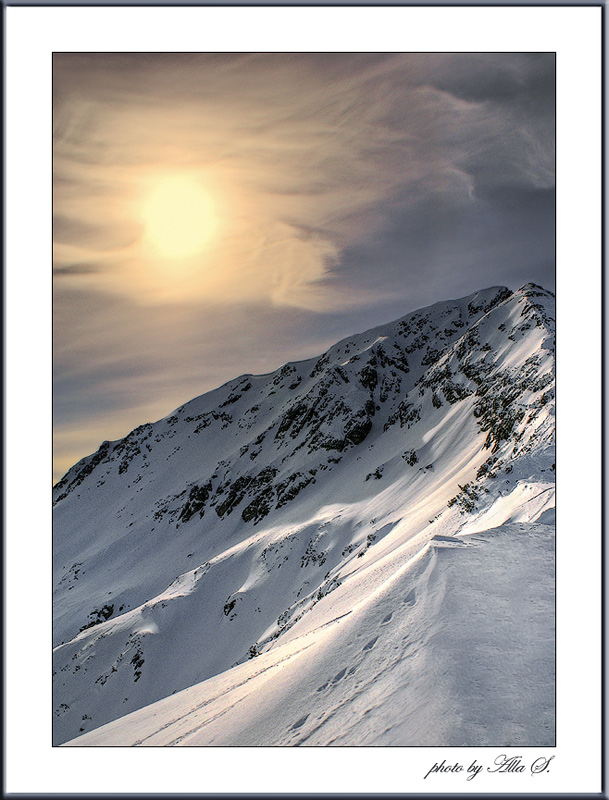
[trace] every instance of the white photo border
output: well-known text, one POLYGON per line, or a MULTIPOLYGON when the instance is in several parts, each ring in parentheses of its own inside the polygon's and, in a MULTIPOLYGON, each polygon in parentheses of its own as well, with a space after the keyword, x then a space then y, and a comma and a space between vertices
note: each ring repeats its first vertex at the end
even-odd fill
POLYGON ((599 793, 601 789, 601 514, 602 162, 602 6, 42 6, 10 5, 5 8, 6 108, 6 230, 5 311, 6 327, 5 632, 5 790, 7 794, 132 793, 261 794, 508 793, 599 793), (481 774, 474 783, 452 773, 423 778, 435 761, 488 764, 506 748, 282 748, 141 748, 52 748, 50 678, 51 510, 51 99, 52 53, 77 51, 318 52, 555 52, 557 61, 557 375, 558 379, 557 740, 556 748, 520 748, 528 760, 553 756, 551 769, 539 775, 481 774))

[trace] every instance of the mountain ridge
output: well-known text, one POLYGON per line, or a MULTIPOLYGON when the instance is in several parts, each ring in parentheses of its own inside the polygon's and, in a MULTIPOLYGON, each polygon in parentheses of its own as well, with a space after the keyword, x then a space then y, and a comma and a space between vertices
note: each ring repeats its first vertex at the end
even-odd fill
POLYGON ((328 595, 349 608, 349 596, 363 585, 373 587, 387 571, 401 570, 433 537, 484 529, 489 519, 498 524, 540 518, 553 505, 553 295, 533 283, 514 291, 495 286, 460 299, 435 304, 336 343, 321 356, 289 363, 266 375, 243 375, 183 405, 156 423, 147 423, 81 460, 55 486, 54 560, 55 730, 59 741, 223 672, 289 640, 314 618, 325 619, 328 595), (168 642, 192 649, 196 652, 167 678, 168 642), (176 611, 178 604, 189 609, 190 627, 176 611))
MULTIPOLYGON (((318 360, 331 351, 338 349, 352 339, 367 335, 374 335, 415 315, 430 311, 439 306, 444 306, 451 303, 458 303, 466 298, 455 299, 437 302, 405 314, 390 322, 380 324, 359 333, 344 337, 329 348, 326 352, 321 355, 287 362, 276 369, 266 373, 244 373, 227 381, 216 388, 194 398, 186 403, 179 406, 156 422, 164 420, 183 410, 187 406, 224 389, 235 386, 246 379, 259 379, 272 377, 287 367, 304 365, 318 360)), ((68 482, 67 478, 72 471, 87 466, 105 444, 115 445, 130 437, 134 433, 147 426, 154 423, 144 423, 131 431, 124 437, 114 440, 104 441, 97 451, 82 458, 61 477, 53 487, 54 491, 65 486, 68 482)), ((511 292, 507 287, 493 286, 466 296, 473 299, 484 293, 500 293, 511 292)), ((527 287, 536 287, 536 284, 530 283, 523 286, 519 291, 523 291, 527 287)))

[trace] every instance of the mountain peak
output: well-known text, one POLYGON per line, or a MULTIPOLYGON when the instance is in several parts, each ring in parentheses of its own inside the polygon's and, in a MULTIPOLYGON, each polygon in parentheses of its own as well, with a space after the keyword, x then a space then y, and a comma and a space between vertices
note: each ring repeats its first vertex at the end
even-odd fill
POLYGON ((268 375, 244 375, 185 404, 160 421, 139 426, 121 441, 103 443, 97 452, 76 464, 54 488, 54 627, 56 671, 56 742, 76 736, 86 713, 86 730, 226 671, 258 654, 273 652, 301 632, 322 624, 334 602, 351 614, 362 594, 373 596, 393 569, 399 569, 433 540, 524 518, 534 521, 553 505, 554 423, 553 298, 540 287, 528 283, 516 292, 493 286, 460 299, 438 303, 362 333, 345 338, 317 358, 287 364, 268 375), (65 665, 83 664, 77 674, 65 665))

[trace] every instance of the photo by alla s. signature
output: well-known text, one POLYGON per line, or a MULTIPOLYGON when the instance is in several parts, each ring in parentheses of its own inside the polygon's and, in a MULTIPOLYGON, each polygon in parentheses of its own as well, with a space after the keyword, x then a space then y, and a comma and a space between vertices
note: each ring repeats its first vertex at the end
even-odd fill
POLYGON ((434 763, 425 776, 425 779, 435 774, 450 773, 463 773, 469 782, 483 771, 499 774, 503 773, 536 775, 549 772, 550 765, 555 756, 540 756, 531 761, 525 761, 522 756, 501 754, 494 759, 492 765, 485 765, 474 759, 469 766, 456 762, 451 764, 444 761, 434 763))

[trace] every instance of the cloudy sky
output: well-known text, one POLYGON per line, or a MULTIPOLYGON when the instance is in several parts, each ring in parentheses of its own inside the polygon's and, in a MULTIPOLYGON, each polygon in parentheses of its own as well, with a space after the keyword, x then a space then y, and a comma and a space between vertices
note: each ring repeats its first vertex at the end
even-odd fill
POLYGON ((436 301, 464 295, 489 285, 519 286, 530 280, 554 289, 554 54, 112 54, 58 54, 54 56, 54 480, 105 440, 124 436, 135 426, 162 417, 187 400, 245 372, 267 372, 289 361, 317 355, 337 340, 436 301))

